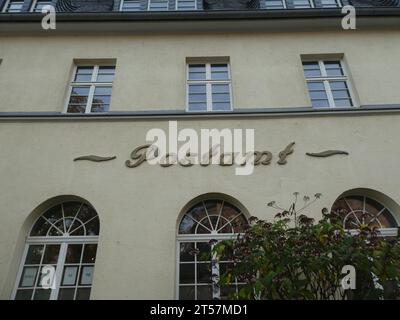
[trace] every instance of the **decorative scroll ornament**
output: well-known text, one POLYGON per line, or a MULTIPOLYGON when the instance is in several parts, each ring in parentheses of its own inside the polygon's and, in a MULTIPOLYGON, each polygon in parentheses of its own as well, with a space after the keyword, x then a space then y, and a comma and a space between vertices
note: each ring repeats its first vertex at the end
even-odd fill
POLYGON ((109 157, 105 157, 93 155, 89 155, 87 156, 82 156, 74 159, 74 161, 84 161, 84 160, 88 161, 97 162, 101 162, 110 161, 116 159, 116 156, 109 157))
POLYGON ((306 155, 313 157, 320 157, 324 158, 329 157, 335 155, 349 155, 349 153, 345 151, 339 150, 329 150, 325 151, 317 153, 306 153, 306 155))

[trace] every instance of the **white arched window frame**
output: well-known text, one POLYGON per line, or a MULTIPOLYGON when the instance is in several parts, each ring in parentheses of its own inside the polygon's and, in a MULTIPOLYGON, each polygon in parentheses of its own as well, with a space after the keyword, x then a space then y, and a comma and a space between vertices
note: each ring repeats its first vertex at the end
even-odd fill
POLYGON ((99 229, 99 218, 94 208, 85 202, 79 201, 64 201, 47 209, 34 223, 25 241, 25 246, 11 299, 41 299, 46 300, 69 299, 89 299, 91 289, 97 249, 99 229), (42 288, 41 279, 46 276, 54 281, 45 283, 50 284, 50 288, 42 288), (57 218, 52 217, 51 211, 57 212, 56 208, 60 208, 57 218), (54 274, 48 269, 42 272, 43 268, 54 267, 54 274))
POLYGON ((245 213, 231 202, 221 199, 214 198, 196 202, 190 206, 181 219, 178 226, 176 251, 177 255, 176 278, 176 299, 217 299, 226 298, 228 294, 237 292, 242 284, 236 281, 230 286, 221 288, 217 285, 219 277, 224 273, 229 266, 233 266, 233 261, 224 259, 216 260, 216 256, 212 252, 213 248, 217 242, 221 241, 234 239, 244 231, 244 228, 248 223, 245 213), (186 227, 181 227, 185 224, 190 228, 190 221, 194 222, 191 227, 194 232, 181 232, 186 227), (197 214, 198 220, 195 214, 191 214, 195 208, 203 210, 203 214, 197 214), (209 259, 203 259, 204 255, 209 256, 209 259), (192 250, 193 254, 189 254, 192 250))
POLYGON ((353 235, 356 235, 361 225, 364 225, 368 227, 377 227, 378 235, 384 237, 395 237, 398 233, 398 224, 392 211, 381 201, 379 201, 375 198, 368 195, 360 194, 348 194, 340 197, 336 200, 333 206, 333 211, 340 209, 344 210, 344 214, 342 215, 343 221, 343 227, 353 235))

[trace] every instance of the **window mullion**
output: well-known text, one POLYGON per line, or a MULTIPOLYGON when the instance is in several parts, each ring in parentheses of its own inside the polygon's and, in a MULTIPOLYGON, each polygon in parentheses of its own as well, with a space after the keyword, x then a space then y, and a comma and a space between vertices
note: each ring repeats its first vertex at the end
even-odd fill
POLYGON ((218 284, 220 278, 219 265, 217 258, 217 254, 214 250, 215 244, 212 244, 211 246, 212 258, 211 256, 212 262, 211 260, 212 267, 211 265, 212 270, 212 274, 213 276, 215 275, 217 277, 212 277, 212 291, 213 299, 220 299, 220 287, 218 284))
POLYGON ((86 106, 85 113, 91 113, 91 109, 94 95, 95 88, 96 88, 95 84, 92 83, 90 87, 88 98, 87 104, 86 106))
POLYGON ((212 105, 212 84, 209 82, 207 82, 206 85, 206 89, 207 105, 207 111, 211 111, 213 110, 212 105))
POLYGON ((319 60, 318 63, 319 63, 319 67, 321 72, 322 77, 325 78, 327 77, 327 74, 326 69, 324 63, 324 61, 323 60, 319 60))
POLYGON ((325 89, 329 102, 330 107, 335 107, 335 104, 333 96, 329 82, 329 80, 324 80, 324 85, 325 89))
POLYGON ((62 243, 60 247, 60 251, 59 256, 57 263, 55 277, 54 279, 55 283, 55 289, 52 289, 51 295, 50 296, 50 300, 57 300, 60 287, 62 279, 63 269, 65 262, 65 261, 67 250, 68 243, 62 243))

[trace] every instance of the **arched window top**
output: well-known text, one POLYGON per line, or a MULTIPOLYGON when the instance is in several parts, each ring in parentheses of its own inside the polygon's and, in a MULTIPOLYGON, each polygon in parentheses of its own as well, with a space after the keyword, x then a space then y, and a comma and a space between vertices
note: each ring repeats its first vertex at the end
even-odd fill
POLYGON ((73 201, 68 202, 64 202, 54 206, 45 211, 38 219, 34 225, 30 233, 30 237, 49 237, 72 236, 99 236, 99 219, 95 210, 89 205, 83 202, 73 201))
POLYGON ((187 210, 180 222, 178 233, 181 235, 198 234, 231 234, 243 232, 248 223, 246 217, 240 209, 224 200, 212 199, 199 202, 187 210))
POLYGON ((343 224, 344 228, 349 230, 360 229, 361 226, 365 226, 372 229, 374 228, 383 229, 396 228, 397 224, 390 210, 383 204, 365 195, 345 195, 336 200, 332 208, 332 211, 340 215, 343 220, 343 224))

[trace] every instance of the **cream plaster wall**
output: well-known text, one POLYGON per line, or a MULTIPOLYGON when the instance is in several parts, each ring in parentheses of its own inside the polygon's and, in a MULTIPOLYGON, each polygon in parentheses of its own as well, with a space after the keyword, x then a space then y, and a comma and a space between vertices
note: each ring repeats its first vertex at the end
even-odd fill
POLYGON ((45 36, 19 37, 0 37, 0 112, 35 111, 63 111, 74 59, 117 58, 117 68, 110 111, 162 110, 175 109, 185 110, 185 58, 190 57, 230 56, 233 85, 234 108, 285 107, 310 106, 300 59, 300 54, 344 53, 346 62, 349 66, 361 105, 386 104, 400 104, 400 92, 398 88, 400 69, 398 58, 400 54, 400 30, 362 31, 349 31, 270 33, 196 34, 163 34, 96 36, 52 36, 50 32, 45 36))
MULTIPOLYGON (((255 128, 257 150, 271 150, 275 157, 271 165, 257 167, 252 176, 234 176, 234 168, 217 166, 184 168, 177 166, 166 168, 144 164, 137 168, 129 169, 124 164, 134 147, 144 144, 146 131, 155 127, 167 128, 167 121, 118 121, 0 122, 0 209, 0 299, 9 299, 15 279, 17 267, 21 258, 25 233, 23 226, 33 209, 47 199, 60 195, 77 195, 89 201, 100 214, 101 228, 92 299, 173 299, 175 290, 175 240, 178 215, 187 202, 199 195, 211 192, 225 193, 239 200, 251 214, 264 218, 272 218, 276 212, 265 204, 272 200, 289 205, 293 191, 311 195, 320 192, 325 196, 311 208, 311 215, 318 217, 321 209, 330 206, 338 195, 349 189, 361 187, 379 190, 400 204, 398 158, 400 147, 398 123, 400 115, 363 116, 359 115, 299 118, 208 120, 179 121, 179 128, 255 128), (117 159, 107 163, 73 162, 73 158, 86 154, 116 155, 117 159), (328 149, 340 149, 350 151, 350 156, 337 156, 325 159, 309 158, 304 153, 321 151, 328 149), (277 154, 291 141, 296 141, 294 154, 289 156, 287 165, 277 165, 277 154)), ((122 82, 119 78, 116 87, 122 82)))

